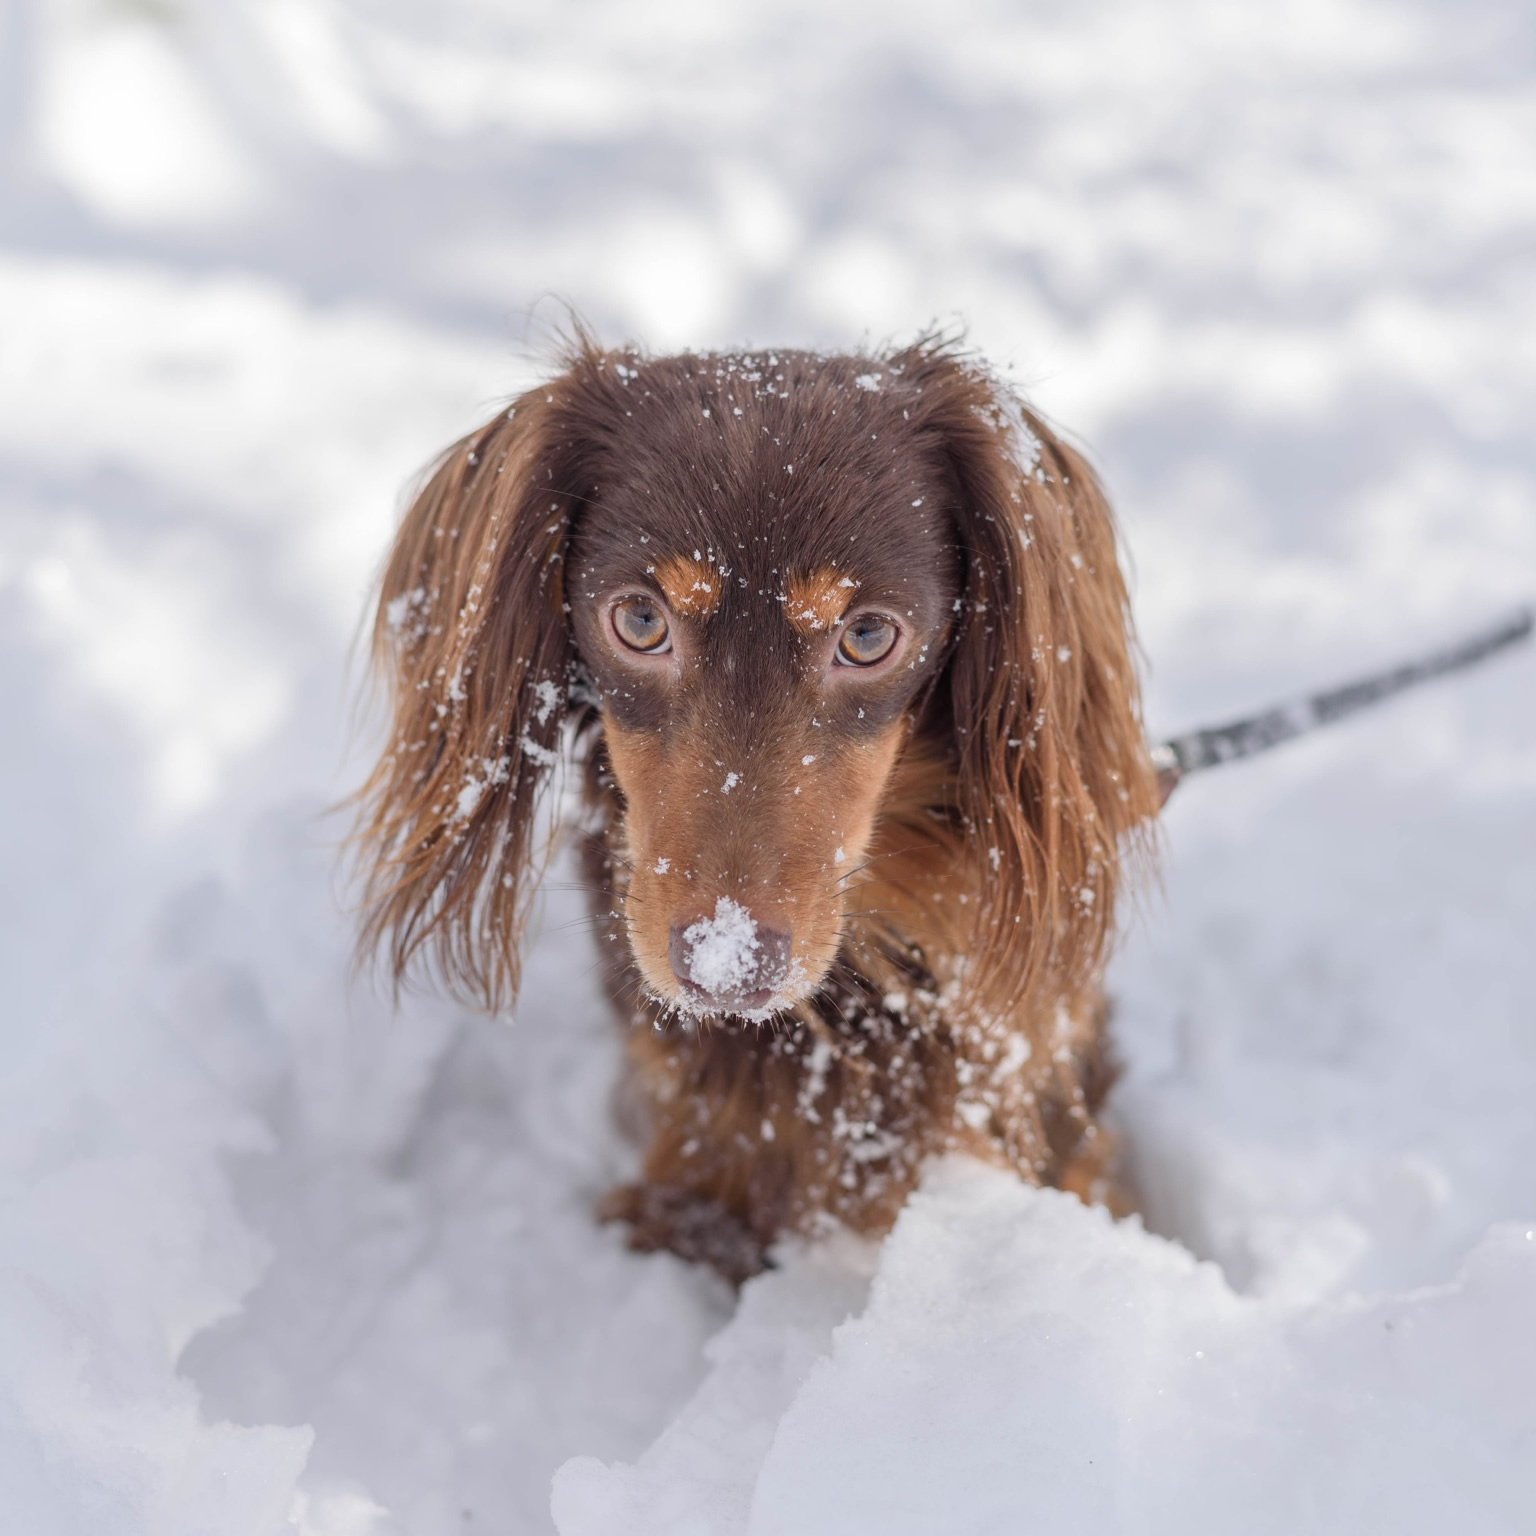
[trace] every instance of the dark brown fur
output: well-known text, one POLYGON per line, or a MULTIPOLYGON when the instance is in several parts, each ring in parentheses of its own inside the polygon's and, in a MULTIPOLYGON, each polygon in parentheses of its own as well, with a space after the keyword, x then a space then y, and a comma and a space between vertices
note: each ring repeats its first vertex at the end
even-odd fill
POLYGON ((585 868, 611 993, 630 1028, 631 1093, 647 1144, 642 1181, 607 1202, 642 1248, 666 1247, 739 1279, 760 1267, 775 1236, 832 1217, 868 1233, 888 1229, 928 1154, 958 1148, 1091 1198, 1104 1192, 1110 1158, 1096 1119, 1109 1083, 1099 983, 1124 863, 1159 805, 1142 734, 1112 519, 1090 469, 979 367, 944 344, 926 342, 882 358, 770 354, 653 359, 580 345, 561 375, 449 450, 407 514, 383 580, 375 652, 395 700, 391 745, 364 792, 370 942, 385 942, 397 978, 418 954, 489 1007, 514 994, 533 863, 535 797, 565 741, 585 764, 585 868), (693 1017, 676 943, 724 897, 783 940, 790 963, 762 1019, 693 1017), (673 651, 639 658, 613 637, 613 605, 626 592, 667 604, 673 651), (860 610, 890 615, 902 638, 885 670, 842 667, 832 649, 860 610))

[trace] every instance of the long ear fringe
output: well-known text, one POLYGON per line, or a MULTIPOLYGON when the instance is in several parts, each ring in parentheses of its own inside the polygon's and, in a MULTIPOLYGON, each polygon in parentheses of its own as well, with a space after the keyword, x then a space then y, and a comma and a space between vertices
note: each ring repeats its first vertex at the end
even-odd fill
POLYGON ((971 940, 967 988, 984 1010, 1004 1011, 1043 986, 1066 997, 1091 983, 1108 952, 1125 863, 1150 853, 1159 797, 1142 726, 1127 597, 1117 557, 1115 524, 1103 493, 1087 463, 986 373, 956 356, 951 344, 929 341, 903 356, 903 374, 922 391, 924 414, 942 436, 959 482, 967 574, 963 619, 950 666, 949 688, 968 852, 980 865, 980 887, 992 893, 971 940))
POLYGON ((415 961, 426 958, 451 988, 492 1009, 514 997, 520 973, 519 943, 535 878, 536 804, 559 754, 572 652, 563 607, 563 562, 571 502, 570 446, 555 441, 559 384, 537 388, 443 455, 403 519, 383 575, 373 635, 373 664, 389 690, 392 718, 387 749, 356 798, 360 813, 354 838, 366 907, 359 958, 383 952, 397 989, 415 961))

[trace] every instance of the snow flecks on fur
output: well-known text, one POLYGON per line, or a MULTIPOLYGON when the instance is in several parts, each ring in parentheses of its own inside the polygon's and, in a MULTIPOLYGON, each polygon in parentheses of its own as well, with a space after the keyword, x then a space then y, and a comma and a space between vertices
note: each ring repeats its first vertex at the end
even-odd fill
POLYGON ((475 813, 487 789, 506 783, 510 775, 510 757, 503 756, 495 759, 484 758, 471 767, 462 784, 455 801, 452 819, 457 822, 465 822, 475 813))
POLYGON ((520 741, 520 746, 523 754, 540 767, 553 767, 558 761, 558 752, 535 741, 525 732, 520 741))
POLYGON ((993 402, 988 407, 975 409, 977 416, 1006 438, 1010 455, 1020 472, 1038 479, 1043 475, 1042 443, 1026 419, 1016 393, 1004 383, 998 383, 993 392, 993 402))
POLYGON ((430 606, 429 594, 424 586, 418 586, 394 598, 386 605, 385 616, 387 629, 397 642, 409 648, 418 644, 426 636, 428 624, 427 616, 430 606))
POLYGON ((537 724, 542 725, 546 723, 559 704, 561 696, 560 691, 552 681, 545 679, 534 684, 536 704, 534 718, 537 724))

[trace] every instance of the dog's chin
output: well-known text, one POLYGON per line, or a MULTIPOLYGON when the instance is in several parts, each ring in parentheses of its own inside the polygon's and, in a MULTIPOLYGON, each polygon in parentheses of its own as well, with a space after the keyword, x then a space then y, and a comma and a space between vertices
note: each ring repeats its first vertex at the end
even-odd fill
POLYGON ((665 986, 658 986, 647 976, 645 986, 646 993, 662 1007, 667 1015, 701 1022, 724 1023, 742 1022, 756 1024, 768 1023, 780 1017, 811 996, 819 984, 821 976, 811 977, 797 961, 778 986, 723 995, 711 994, 692 983, 673 980, 665 986))
POLYGON ((762 988, 722 995, 712 995, 690 983, 683 982, 678 989, 678 1005, 694 1016, 720 1015, 730 1017, 760 1017, 779 1010, 786 1005, 780 1001, 781 991, 775 988, 762 988))

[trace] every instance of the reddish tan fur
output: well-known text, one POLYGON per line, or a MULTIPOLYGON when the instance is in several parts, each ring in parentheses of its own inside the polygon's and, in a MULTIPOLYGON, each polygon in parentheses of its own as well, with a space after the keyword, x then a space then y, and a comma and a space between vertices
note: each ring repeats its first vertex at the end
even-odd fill
POLYGON ((722 580, 718 572, 700 558, 671 557, 658 563, 655 570, 657 580, 673 609, 690 617, 704 618, 712 615, 720 601, 722 580))
POLYGON ((811 572, 791 574, 786 584, 785 605, 787 619, 796 630, 807 636, 834 627, 848 607, 856 591, 856 583, 834 568, 822 568, 811 572))
POLYGON ((418 956, 488 1007, 511 998, 533 865, 535 802, 566 733, 585 772, 584 867, 611 997, 630 1030, 625 1119, 647 1145, 641 1180, 606 1203, 640 1247, 666 1247, 740 1279, 764 1265, 774 1238, 831 1216, 869 1234, 889 1227, 929 1154, 957 1148, 1092 1199, 1112 1189, 1113 1150, 1097 1119, 1111 1080, 1100 979, 1127 856, 1146 845, 1159 798, 1141 732, 1126 605, 1109 509, 1086 463, 968 358, 928 341, 887 357, 646 358, 578 346, 566 372, 448 452, 406 515, 383 581, 374 650, 395 707, 391 745, 364 791, 360 839, 368 880, 365 943, 384 943, 397 979, 418 956), (724 896, 790 936, 791 965, 766 1022, 686 1017, 675 935, 724 896), (884 605, 910 644, 886 679, 838 671, 832 648, 860 605, 884 605), (637 662, 605 628, 612 601, 638 590, 669 607, 672 651, 637 662))

